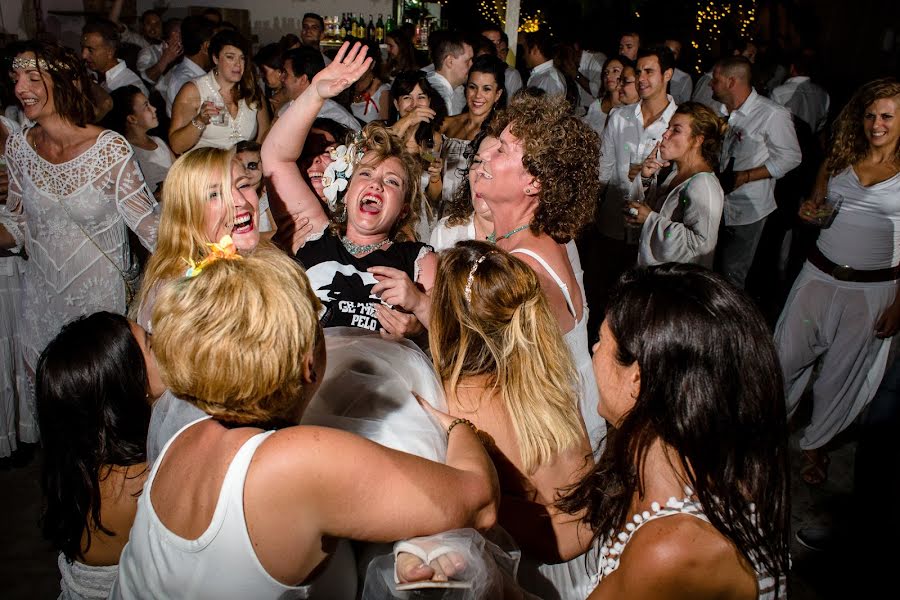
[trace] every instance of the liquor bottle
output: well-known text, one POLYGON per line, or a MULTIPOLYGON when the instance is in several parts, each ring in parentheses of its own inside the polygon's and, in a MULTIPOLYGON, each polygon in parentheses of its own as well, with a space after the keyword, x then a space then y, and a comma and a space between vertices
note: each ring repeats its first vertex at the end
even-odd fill
POLYGON ((358 18, 357 25, 357 37, 360 39, 365 39, 366 35, 366 24, 362 13, 360 13, 358 18))
POLYGON ((385 27, 385 33, 389 33, 395 30, 396 28, 396 24, 391 14, 389 14, 385 27))
POLYGON ((375 36, 376 32, 375 30, 375 26, 372 13, 370 14, 370 18, 367 25, 366 34, 366 40, 372 42, 370 41, 375 41, 375 36))
POLYGON ((346 13, 342 13, 338 32, 339 36, 342 40, 346 37, 347 33, 347 22, 346 13))
POLYGON ((379 18, 377 21, 376 26, 375 32, 376 30, 375 38, 376 42, 380 44, 384 42, 384 35, 385 31, 384 27, 384 23, 382 19, 382 14, 379 14, 379 18))

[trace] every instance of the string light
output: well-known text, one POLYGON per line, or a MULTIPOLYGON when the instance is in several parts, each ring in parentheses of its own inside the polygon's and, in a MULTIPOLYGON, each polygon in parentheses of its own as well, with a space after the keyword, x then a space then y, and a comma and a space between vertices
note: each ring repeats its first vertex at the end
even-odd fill
POLYGON ((691 40, 692 47, 698 50, 695 68, 697 73, 702 73, 702 69, 713 50, 713 45, 718 43, 722 34, 722 27, 726 21, 736 24, 739 36, 745 40, 751 36, 751 28, 755 20, 756 7, 755 0, 698 0, 695 23, 695 39, 691 40))
MULTIPOLYGON (((479 6, 479 12, 486 21, 498 23, 504 28, 506 24, 505 18, 507 5, 506 0, 481 0, 479 6)), ((533 13, 527 12, 523 6, 520 10, 520 22, 518 32, 535 32, 543 27, 550 28, 545 17, 540 9, 535 10, 533 13)))

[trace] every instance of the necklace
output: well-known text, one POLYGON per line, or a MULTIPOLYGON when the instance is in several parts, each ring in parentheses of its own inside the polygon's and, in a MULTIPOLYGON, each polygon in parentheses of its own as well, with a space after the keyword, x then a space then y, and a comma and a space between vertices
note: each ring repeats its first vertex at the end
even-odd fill
POLYGON ((500 240, 506 239, 519 232, 522 231, 530 226, 530 223, 527 223, 517 227, 503 235, 498 238, 496 235, 496 232, 493 232, 486 237, 486 240, 492 243, 495 243, 500 240))
POLYGON ((392 241, 388 238, 387 238, 375 243, 364 245, 359 245, 350 240, 347 236, 343 236, 341 239, 342 244, 349 253, 355 255, 370 252, 379 249, 392 241))

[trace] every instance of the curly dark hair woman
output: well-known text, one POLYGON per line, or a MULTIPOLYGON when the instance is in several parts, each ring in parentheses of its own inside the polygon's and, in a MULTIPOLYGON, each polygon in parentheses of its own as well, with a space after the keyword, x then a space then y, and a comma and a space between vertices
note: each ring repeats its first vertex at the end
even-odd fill
POLYGON ((600 393, 599 411, 615 429, 596 467, 560 503, 564 511, 582 514, 601 543, 599 588, 612 597, 638 594, 651 581, 657 589, 690 589, 693 598, 718 598, 728 589, 730 597, 771 598, 781 594, 789 565, 788 449, 783 384, 777 356, 767 325, 749 298, 718 275, 697 265, 668 264, 626 272, 613 292, 592 361, 600 393))
POLYGON ((146 443, 152 399, 165 391, 146 346, 149 336, 138 326, 119 314, 99 312, 67 324, 44 350, 38 363, 36 385, 37 406, 44 450, 42 485, 46 503, 42 519, 43 535, 62 553, 59 562, 64 582, 84 577, 97 581, 97 574, 85 574, 104 565, 115 565, 126 542, 136 507, 136 500, 147 474, 146 443))

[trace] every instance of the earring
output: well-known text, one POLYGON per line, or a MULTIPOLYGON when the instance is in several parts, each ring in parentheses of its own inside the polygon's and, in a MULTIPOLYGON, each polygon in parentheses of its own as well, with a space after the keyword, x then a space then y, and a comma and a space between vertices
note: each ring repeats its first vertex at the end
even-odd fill
POLYGON ((525 190, 525 192, 526 194, 530 195, 534 192, 533 191, 531 187, 527 187, 525 190))

